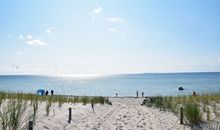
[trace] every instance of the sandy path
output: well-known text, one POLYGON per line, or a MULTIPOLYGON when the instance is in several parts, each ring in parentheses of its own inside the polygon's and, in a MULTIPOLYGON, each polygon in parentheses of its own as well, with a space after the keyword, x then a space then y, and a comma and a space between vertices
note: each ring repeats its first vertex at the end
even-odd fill
POLYGON ((139 106, 143 100, 142 98, 134 99, 136 98, 113 98, 109 100, 111 100, 114 105, 95 105, 95 111, 93 111, 90 104, 84 106, 80 104, 75 105, 67 104, 63 105, 62 108, 59 108, 55 105, 52 109, 50 116, 45 116, 45 112, 39 113, 40 119, 39 117, 35 129, 65 130, 152 130, 178 130, 189 129, 188 127, 180 125, 178 118, 174 114, 167 112, 163 112, 153 108, 149 108, 145 106, 139 106), (67 123, 68 117, 68 107, 72 107, 73 116, 71 123, 67 123))

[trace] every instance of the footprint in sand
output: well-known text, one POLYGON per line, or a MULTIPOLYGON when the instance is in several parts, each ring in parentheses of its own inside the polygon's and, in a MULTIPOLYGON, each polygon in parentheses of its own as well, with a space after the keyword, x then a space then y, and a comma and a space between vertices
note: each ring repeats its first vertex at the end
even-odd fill
POLYGON ((128 115, 124 115, 123 118, 126 118, 127 116, 128 115))
POLYGON ((89 124, 84 125, 88 128, 89 126, 89 124))
POLYGON ((48 129, 50 128, 46 126, 42 126, 44 127, 43 128, 48 129))

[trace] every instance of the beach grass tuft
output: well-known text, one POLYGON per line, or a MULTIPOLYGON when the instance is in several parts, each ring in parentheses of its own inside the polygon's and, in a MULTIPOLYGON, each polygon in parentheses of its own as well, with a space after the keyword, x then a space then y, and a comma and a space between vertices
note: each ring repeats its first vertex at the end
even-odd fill
POLYGON ((27 102, 25 101, 23 101, 19 99, 15 100, 14 99, 12 100, 8 100, 8 102, 6 106, 4 107, 3 108, 1 112, 0 111, 1 124, 2 124, 1 126, 2 130, 6 130, 8 129, 13 130, 17 130, 19 128, 21 120, 21 118, 24 113, 26 109, 27 102))
POLYGON ((77 103, 81 103, 85 105, 89 103, 100 104, 106 104, 104 103, 111 105, 111 103, 108 98, 103 97, 99 96, 92 97, 86 96, 78 97, 80 96, 67 96, 57 95, 39 96, 35 94, 27 93, 21 93, 5 92, 1 92, 0 90, 0 129, 5 130, 9 130, 7 129, 14 130, 21 129, 27 126, 28 122, 25 126, 21 126, 21 118, 24 123, 24 119, 27 122, 31 121, 35 123, 37 116, 37 114, 39 103, 45 102, 46 106, 45 111, 46 111, 46 115, 49 116, 51 107, 54 103, 58 103, 58 105, 61 109, 63 103, 72 103, 76 104, 77 103), (27 115, 24 114, 27 109, 28 106, 31 106, 32 108, 29 113, 28 115, 26 114, 27 115), (26 104, 30 103, 29 104, 29 105, 26 104))
POLYGON ((187 124, 192 125, 198 124, 202 121, 203 122, 220 122, 220 118, 218 118, 218 113, 220 113, 220 109, 217 110, 217 104, 219 104, 220 106, 220 94, 200 94, 202 95, 198 95, 192 96, 193 95, 177 96, 156 96, 150 97, 143 102, 143 104, 149 107, 155 107, 160 109, 161 110, 166 111, 170 111, 174 113, 175 115, 180 116, 180 108, 183 107, 184 113, 185 123, 189 123, 187 124), (213 118, 213 114, 215 115, 213 118))
POLYGON ((193 125, 195 124, 199 124, 201 121, 202 120, 201 115, 200 109, 198 104, 194 103, 192 104, 187 104, 184 108, 184 115, 186 118, 189 124, 193 125))

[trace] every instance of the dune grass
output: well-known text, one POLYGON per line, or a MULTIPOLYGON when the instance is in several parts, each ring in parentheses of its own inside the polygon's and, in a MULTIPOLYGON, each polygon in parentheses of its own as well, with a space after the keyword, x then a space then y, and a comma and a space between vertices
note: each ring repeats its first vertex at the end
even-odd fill
POLYGON ((23 129, 27 129, 28 125, 28 122, 31 121, 35 124, 36 118, 37 118, 37 114, 39 103, 45 102, 46 103, 45 110, 46 115, 49 116, 51 107, 53 104, 58 103, 58 107, 62 108, 62 104, 67 103, 75 104, 77 103, 81 103, 84 105, 91 103, 98 104, 96 103, 103 104, 107 104, 111 105, 111 103, 108 99, 108 98, 98 96, 100 97, 76 96, 63 96, 59 95, 47 96, 39 96, 35 94, 27 93, 20 93, 4 92, 0 92, 0 129, 4 130, 8 130, 8 129, 12 130, 23 129), (29 115, 23 113, 28 110, 29 110, 29 115), (27 122, 26 124, 22 124, 21 122, 27 122), (27 109, 30 105, 31 109, 27 109))
POLYGON ((48 101, 51 103, 56 103, 58 102, 61 107, 63 103, 80 103, 84 104, 91 103, 92 99, 94 102, 94 103, 107 104, 111 104, 108 99, 108 98, 103 97, 99 96, 92 97, 86 96, 64 96, 60 95, 46 96, 39 96, 35 94, 27 93, 20 93, 4 92, 0 92, 0 103, 1 105, 3 101, 7 99, 12 99, 25 100, 30 101, 30 105, 32 105, 33 101, 37 101, 41 102, 48 101))
POLYGON ((206 123, 213 122, 220 122, 219 116, 216 114, 220 113, 220 108, 217 108, 217 104, 219 104, 220 106, 220 94, 201 94, 203 95, 199 95, 193 96, 192 95, 186 96, 156 96, 148 98, 148 99, 145 104, 146 106, 151 107, 155 107, 165 111, 170 111, 177 115, 178 117, 180 114, 180 109, 182 106, 184 111, 184 115, 185 123, 186 123, 190 125, 197 125, 201 123, 202 122, 208 122, 206 123), (214 116, 210 116, 214 114, 216 116, 212 117, 214 116))
POLYGON ((8 101, 6 107, 5 105, 0 113, 1 122, 2 126, 2 130, 6 130, 8 129, 13 130, 17 130, 19 128, 21 120, 21 118, 26 109, 26 102, 25 102, 21 100, 18 99, 14 100, 10 100, 8 101))
POLYGON ((198 105, 194 103, 195 104, 187 104, 184 108, 184 115, 187 120, 189 124, 199 124, 197 123, 201 122, 202 118, 201 119, 201 114, 200 110, 199 105, 198 105))

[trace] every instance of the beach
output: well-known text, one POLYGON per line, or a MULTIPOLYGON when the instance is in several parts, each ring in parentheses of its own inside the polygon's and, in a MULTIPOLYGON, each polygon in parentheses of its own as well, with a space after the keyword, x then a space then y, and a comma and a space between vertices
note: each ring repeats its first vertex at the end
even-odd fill
POLYGON ((111 97, 89 96, 73 96, 51 95, 46 95, 40 96, 35 94, 0 92, 0 130, 22 130, 26 129, 31 130, 187 130, 191 129, 196 130, 215 130, 219 129, 220 113, 220 94, 193 95, 174 97, 169 96, 169 97, 156 96, 152 97, 111 97))
POLYGON ((63 107, 58 107, 58 104, 53 104, 49 116, 46 116, 45 107, 45 103, 39 104, 39 108, 36 123, 34 126, 34 130, 95 130, 152 130, 187 130, 190 128, 184 125, 180 125, 179 118, 170 112, 161 111, 156 108, 151 108, 144 106, 140 105, 145 98, 109 98, 113 105, 103 104, 105 105, 97 104, 94 105, 94 112, 91 106, 91 104, 83 105, 80 103, 74 104, 70 104, 66 103, 61 106, 63 107), (72 119, 70 123, 68 123, 68 118, 69 114, 68 109, 72 107, 72 119))

